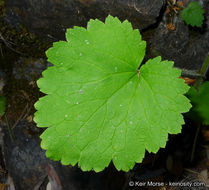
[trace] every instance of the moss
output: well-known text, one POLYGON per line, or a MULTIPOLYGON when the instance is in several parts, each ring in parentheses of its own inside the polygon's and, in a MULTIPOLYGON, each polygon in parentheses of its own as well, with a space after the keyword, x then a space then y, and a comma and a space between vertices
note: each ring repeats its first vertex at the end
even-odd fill
POLYGON ((45 57, 45 51, 51 46, 51 42, 42 40, 37 36, 31 32, 29 32, 23 25, 15 26, 11 26, 3 20, 6 15, 5 5, 5 1, 4 0, 0 0, 0 44, 1 49, 3 48, 7 49, 8 48, 14 52, 15 53, 23 55, 21 56, 32 57, 45 57))
POLYGON ((22 56, 31 57, 44 57, 45 55, 45 51, 50 47, 51 43, 52 42, 44 41, 38 37, 34 34, 30 32, 25 28, 22 26, 19 27, 19 30, 10 26, 2 20, 0 22, 0 33, 3 38, 1 41, 2 41, 5 46, 15 52, 22 55, 22 56))
MULTIPOLYGON (((1 71, 6 74, 5 77, 6 84, 3 89, 3 93, 6 97, 10 107, 8 107, 7 112, 8 121, 12 124, 12 121, 17 121, 24 109, 27 104, 31 109, 30 114, 34 113, 33 105, 40 95, 40 93, 36 85, 32 87, 26 79, 17 80, 14 77, 14 66, 17 60, 20 60, 20 57, 24 57, 23 61, 28 61, 30 56, 31 59, 36 58, 45 58, 45 51, 51 46, 51 42, 45 41, 26 29, 23 25, 16 26, 12 26, 5 22, 6 13, 4 0, 0 0, 0 55, 1 71), (27 94, 30 99, 29 100, 23 95, 27 94)), ((31 75, 30 71, 25 70, 25 74, 31 75)))

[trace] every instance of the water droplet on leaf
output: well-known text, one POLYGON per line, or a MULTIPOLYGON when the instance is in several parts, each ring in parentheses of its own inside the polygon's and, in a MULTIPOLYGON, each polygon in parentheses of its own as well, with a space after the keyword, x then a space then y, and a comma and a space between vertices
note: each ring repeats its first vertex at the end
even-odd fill
POLYGON ((79 90, 79 93, 82 94, 83 92, 83 90, 79 90))
POLYGON ((89 41, 87 40, 84 41, 86 42, 84 43, 89 44, 89 41))

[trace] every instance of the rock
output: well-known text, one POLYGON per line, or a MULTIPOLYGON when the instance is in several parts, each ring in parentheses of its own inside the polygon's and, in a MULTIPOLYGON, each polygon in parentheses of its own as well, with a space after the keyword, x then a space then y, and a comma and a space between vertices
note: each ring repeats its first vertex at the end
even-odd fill
POLYGON ((48 69, 46 68, 53 65, 49 63, 46 61, 47 60, 42 58, 36 59, 38 58, 33 58, 19 57, 19 59, 18 60, 14 62, 13 67, 12 74, 13 72, 14 79, 19 80, 26 80, 30 82, 31 81, 35 81, 39 78, 41 77, 41 73, 46 69, 48 69))
POLYGON ((143 29, 155 23, 157 18, 164 3, 164 0, 97 0, 50 0, 46 1, 26 0, 6 0, 6 8, 7 16, 6 20, 13 25, 22 24, 33 31, 45 38, 52 38, 53 40, 60 39, 64 39, 65 29, 75 26, 86 26, 87 22, 92 18, 94 19, 96 18, 104 20, 108 14, 119 17, 122 20, 129 19, 136 28, 143 29))
POLYGON ((209 53, 209 4, 208 0, 203 0, 203 7, 205 11, 205 21, 203 27, 199 28, 191 27, 185 24, 181 19, 179 13, 177 14, 164 13, 162 20, 159 24, 157 28, 151 31, 152 35, 149 42, 150 46, 148 52, 149 56, 153 57, 161 55, 163 59, 171 60, 175 62, 175 66, 183 69, 183 74, 184 72, 186 76, 190 76, 194 77, 199 75, 196 73, 200 70, 203 64, 209 53), (172 20, 174 29, 175 30, 169 30, 168 24, 170 24, 172 20))
POLYGON ((41 180, 47 176, 45 171, 45 167, 47 160, 45 156, 45 152, 40 147, 40 140, 37 134, 36 135, 32 135, 28 133, 28 129, 29 125, 35 125, 30 123, 30 124, 25 121, 21 121, 14 129, 12 134, 14 140, 12 142, 8 132, 7 127, 3 125, 4 133, 5 133, 4 140, 4 150, 3 150, 5 158, 6 163, 6 167, 14 182, 15 186, 15 190, 30 190, 34 188, 41 180))
MULTIPOLYGON (((128 19, 134 27, 141 30, 142 38, 147 41, 147 58, 151 58, 160 55, 164 59, 175 61, 175 66, 181 68, 184 76, 195 78, 199 76, 198 72, 201 68, 209 52, 209 4, 208 0, 203 0, 199 1, 203 6, 205 13, 205 20, 202 28, 197 28, 186 25, 180 18, 180 9, 173 11, 171 9, 168 11, 168 6, 164 6, 166 1, 164 0, 100 0, 51 0, 38 2, 35 0, 6 0, 6 10, 7 14, 6 19, 12 25, 22 25, 46 39, 53 41, 64 39, 65 31, 68 28, 75 26, 86 26, 88 20, 97 18, 103 21, 108 14, 119 17, 122 20, 128 19)), ((184 4, 185 7, 191 0, 178 0, 174 2, 184 4)))

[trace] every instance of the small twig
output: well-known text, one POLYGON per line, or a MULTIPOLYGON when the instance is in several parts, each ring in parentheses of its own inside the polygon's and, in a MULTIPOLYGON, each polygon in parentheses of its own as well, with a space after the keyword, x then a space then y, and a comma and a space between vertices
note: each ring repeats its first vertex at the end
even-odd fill
POLYGON ((196 171, 186 168, 184 170, 190 173, 192 173, 197 175, 200 174, 196 171))
POLYGON ((206 148, 204 149, 209 149, 209 145, 201 145, 201 147, 206 148))
POLYGON ((47 176, 47 174, 43 174, 45 175, 41 176, 38 182, 33 189, 34 190, 39 190, 40 186, 42 185, 47 176))
POLYGON ((199 70, 199 74, 203 76, 204 77, 199 77, 196 83, 195 83, 194 87, 198 90, 201 85, 202 84, 204 80, 206 75, 209 68, 209 54, 208 54, 204 62, 200 71, 199 70))
POLYGON ((172 10, 173 10, 177 15, 178 11, 177 12, 175 8, 183 9, 185 8, 181 6, 175 1, 169 0, 167 0, 168 5, 171 9, 172 10))
POLYGON ((31 106, 29 107, 28 107, 27 111, 24 116, 23 116, 21 120, 25 119, 28 115, 29 111, 31 110, 31 106))
POLYGON ((193 162, 194 158, 194 156, 196 148, 197 140, 201 126, 201 123, 198 123, 197 130, 195 135, 195 139, 194 140, 192 149, 191 160, 189 161, 193 162))
POLYGON ((205 177, 202 175, 200 175, 202 174, 198 172, 190 169, 186 169, 184 170, 195 175, 195 179, 197 177, 198 178, 204 182, 206 181, 205 177))
POLYGON ((26 55, 23 53, 18 51, 11 47, 10 43, 12 42, 7 42, 1 34, 0 32, 0 39, 5 45, 7 47, 11 50, 15 52, 16 53, 23 55, 26 55))
POLYGON ((174 5, 176 3, 171 0, 167 0, 167 3, 170 5, 174 5))
POLYGON ((19 122, 21 120, 22 120, 23 117, 28 106, 28 103, 27 103, 20 116, 12 127, 13 130, 19 122))

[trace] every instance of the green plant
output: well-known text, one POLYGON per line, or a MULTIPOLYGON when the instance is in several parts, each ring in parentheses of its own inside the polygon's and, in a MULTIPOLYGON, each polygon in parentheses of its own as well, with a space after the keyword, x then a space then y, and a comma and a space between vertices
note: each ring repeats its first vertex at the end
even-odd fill
POLYGON ((61 163, 65 165, 78 163, 82 170, 87 171, 92 169, 98 172, 107 167, 112 159, 116 169, 126 171, 133 168, 135 162, 140 163, 144 156, 146 150, 156 153, 160 147, 165 147, 168 136, 168 133, 173 134, 181 133, 181 126, 184 122, 183 117, 181 113, 187 112, 191 106, 188 99, 183 95, 188 91, 189 87, 179 77, 181 73, 180 69, 173 68, 173 62, 169 61, 161 61, 160 57, 148 60, 145 65, 140 66, 145 54, 146 43, 141 40, 141 36, 138 30, 133 30, 131 25, 127 20, 122 23, 116 18, 109 15, 104 23, 98 20, 90 20, 86 29, 81 27, 76 27, 67 30, 66 35, 67 41, 61 41, 54 43, 53 47, 46 52, 48 59, 54 65, 43 72, 43 78, 39 79, 37 83, 41 91, 48 95, 39 99, 34 106, 38 110, 35 114, 34 120, 39 127, 48 127, 41 136, 42 141, 41 144, 42 148, 47 150, 45 155, 54 160, 61 160, 61 163))
POLYGON ((193 106, 189 113, 189 116, 194 120, 199 123, 202 123, 206 125, 209 125, 209 82, 207 81, 200 85, 200 86, 197 90, 195 87, 191 87, 187 94, 188 97, 191 101, 191 103, 193 106))
POLYGON ((187 8, 184 8, 181 12, 181 16, 182 20, 186 22, 189 25, 193 26, 202 27, 203 22, 204 18, 204 11, 202 7, 198 2, 194 1, 192 2, 190 2, 187 8))
POLYGON ((6 106, 6 98, 4 96, 0 96, 0 117, 1 117, 5 114, 6 106))
MULTIPOLYGON (((191 157, 191 162, 193 161, 195 153, 197 140, 201 126, 203 125, 201 124, 208 125, 209 125, 209 83, 208 81, 201 84, 202 79, 200 78, 196 83, 195 87, 191 87, 187 94, 187 97, 191 100, 192 108, 188 114, 186 115, 188 116, 197 123, 197 129, 193 145, 191 157)), ((206 61, 207 63, 207 58, 206 61)))

